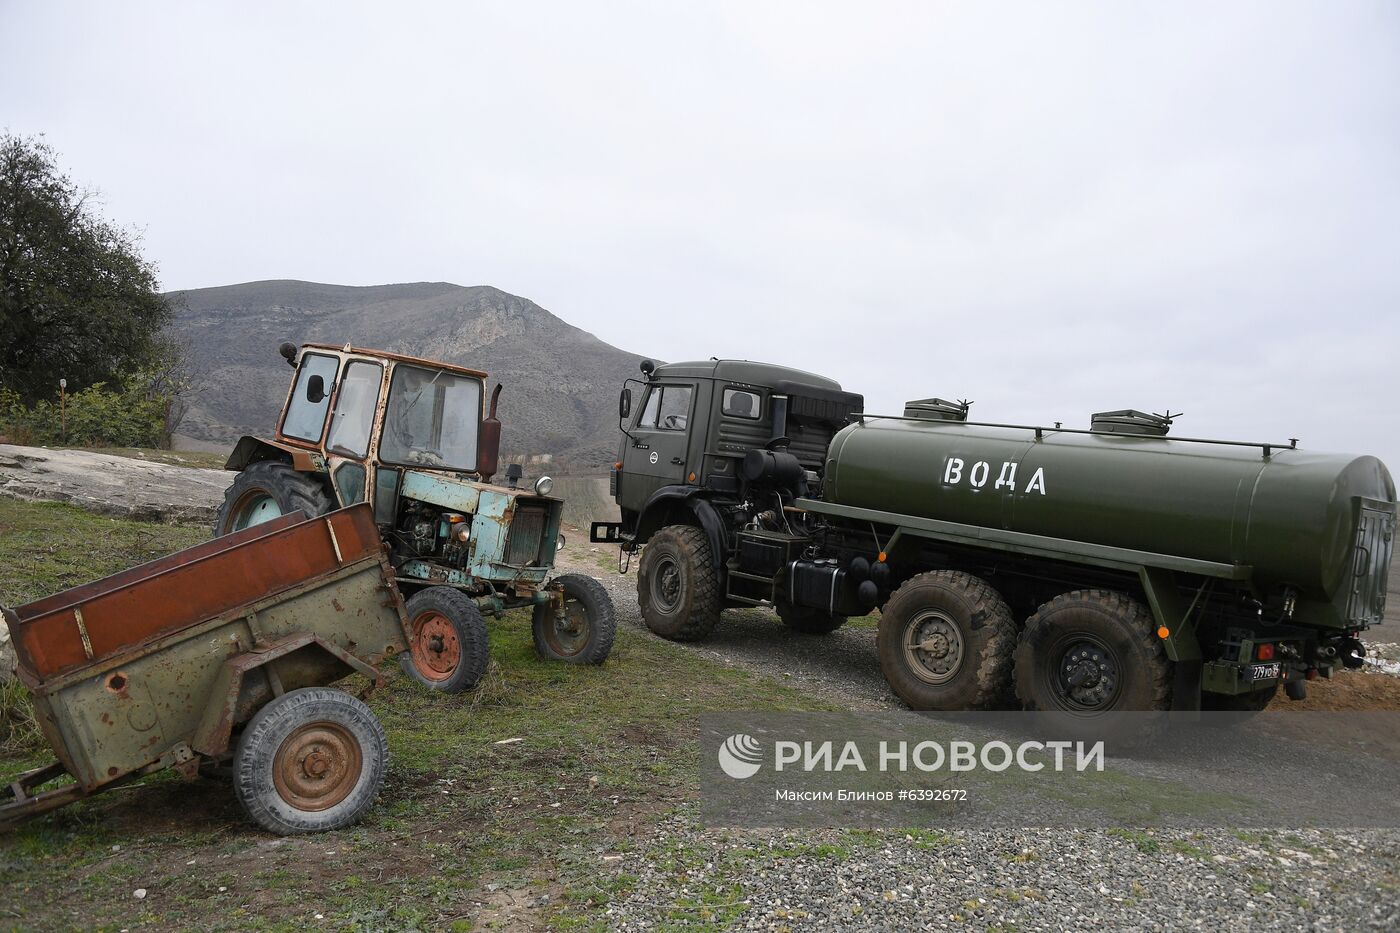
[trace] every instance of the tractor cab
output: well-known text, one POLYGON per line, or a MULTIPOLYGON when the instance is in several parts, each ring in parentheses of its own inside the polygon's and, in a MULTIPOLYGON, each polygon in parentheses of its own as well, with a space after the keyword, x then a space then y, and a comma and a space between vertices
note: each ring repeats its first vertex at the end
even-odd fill
POLYGON ((286 344, 279 351, 296 370, 273 438, 242 437, 225 466, 238 473, 216 518, 215 536, 232 533, 292 511, 315 515, 369 501, 400 586, 407 596, 445 587, 470 600, 476 611, 497 615, 519 606, 533 606, 549 615, 546 635, 574 634, 540 650, 566 660, 603 660, 611 641, 610 621, 605 645, 580 635, 578 620, 569 621, 570 586, 601 606, 607 595, 591 578, 559 577, 547 585, 560 538, 563 501, 550 495, 553 481, 544 475, 523 489, 519 464, 507 467, 505 486, 492 482, 499 467, 500 423, 495 414, 501 387, 497 385, 485 418, 485 372, 352 345, 286 344))

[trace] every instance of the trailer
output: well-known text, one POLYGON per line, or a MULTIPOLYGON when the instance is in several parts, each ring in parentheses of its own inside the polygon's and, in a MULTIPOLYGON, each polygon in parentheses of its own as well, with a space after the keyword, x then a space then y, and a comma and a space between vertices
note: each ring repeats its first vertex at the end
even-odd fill
POLYGON ((388 751, 382 726, 361 698, 328 686, 356 672, 382 684, 379 664, 405 651, 411 639, 406 612, 368 503, 310 518, 295 512, 3 613, 18 657, 17 675, 33 694, 36 718, 57 760, 14 778, 0 794, 0 828, 168 768, 191 780, 203 770, 231 768, 234 794, 250 819, 281 835, 338 828, 357 821, 370 807, 382 783, 388 751))

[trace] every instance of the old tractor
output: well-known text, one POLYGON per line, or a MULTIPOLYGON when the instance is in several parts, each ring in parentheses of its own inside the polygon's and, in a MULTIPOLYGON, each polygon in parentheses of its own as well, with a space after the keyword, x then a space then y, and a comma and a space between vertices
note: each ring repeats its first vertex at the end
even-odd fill
POLYGON ((482 418, 486 373, 392 353, 344 346, 281 344, 280 353, 296 371, 273 438, 242 437, 225 465, 237 474, 216 517, 215 536, 227 535, 297 510, 311 516, 368 501, 408 608, 412 639, 402 662, 406 671, 424 684, 450 693, 469 689, 481 679, 489 657, 484 615, 498 617, 515 608, 533 607, 534 646, 542 658, 574 663, 602 664, 612 649, 616 614, 605 588, 591 577, 569 573, 549 579, 560 537, 563 500, 551 496, 552 480, 543 475, 525 489, 519 464, 507 466, 505 486, 491 482, 498 471, 501 424, 496 414, 501 385, 492 393, 488 417, 482 418))

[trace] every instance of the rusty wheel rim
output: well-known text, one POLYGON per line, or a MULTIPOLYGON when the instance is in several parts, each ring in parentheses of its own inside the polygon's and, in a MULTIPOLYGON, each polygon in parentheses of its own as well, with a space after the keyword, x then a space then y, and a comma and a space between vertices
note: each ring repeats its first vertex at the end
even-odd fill
POLYGON ((586 610, 580 601, 575 599, 567 599, 562 613, 555 614, 551 625, 546 627, 545 638, 552 649, 560 656, 570 656, 577 655, 585 649, 589 640, 591 628, 586 610))
POLYGON ((328 721, 318 721, 298 727, 280 745, 273 762, 273 781, 278 794, 286 803, 302 811, 322 811, 335 806, 347 798, 356 786, 363 769, 363 757, 359 742, 344 726, 328 721))
POLYGON ((426 679, 440 681, 450 678, 460 664, 461 650, 455 627, 446 617, 437 611, 429 610, 416 617, 414 621, 415 635, 411 652, 415 667, 426 679))

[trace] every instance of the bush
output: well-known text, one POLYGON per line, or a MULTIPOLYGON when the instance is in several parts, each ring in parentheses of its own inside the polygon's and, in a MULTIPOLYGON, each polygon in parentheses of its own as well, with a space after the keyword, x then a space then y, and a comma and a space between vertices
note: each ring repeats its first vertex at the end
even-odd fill
POLYGON ((0 388, 0 430, 16 444, 87 446, 168 447, 167 419, 171 406, 171 398, 143 387, 148 383, 140 374, 128 380, 131 390, 112 390, 102 382, 68 395, 66 401, 66 433, 63 424, 64 419, 58 400, 41 400, 30 406, 24 405, 17 393, 0 388))

